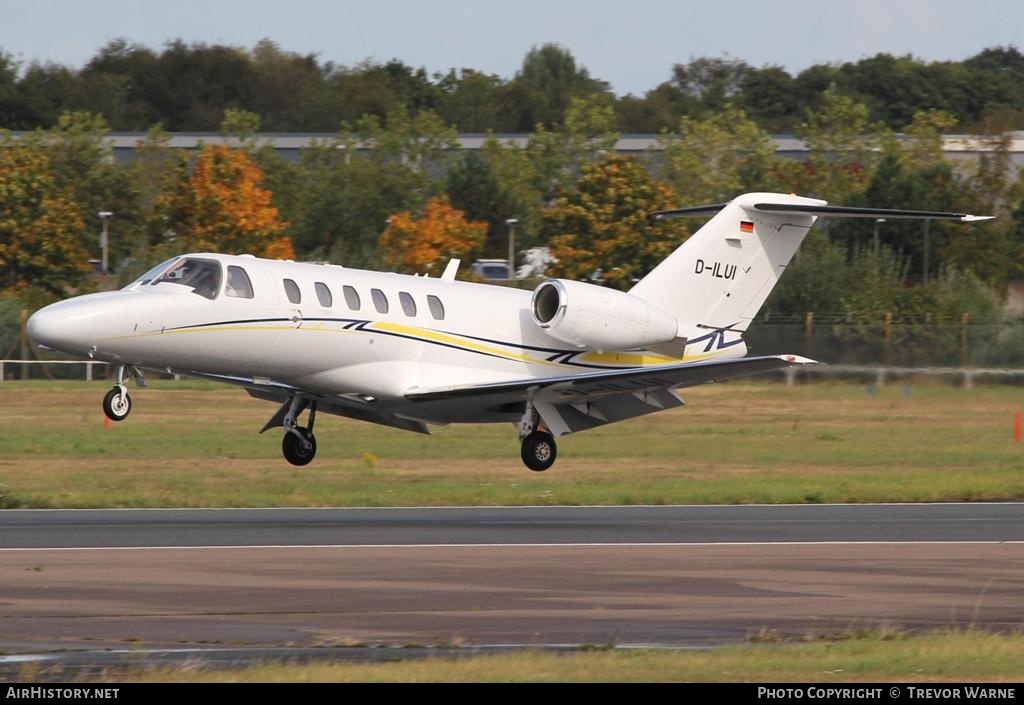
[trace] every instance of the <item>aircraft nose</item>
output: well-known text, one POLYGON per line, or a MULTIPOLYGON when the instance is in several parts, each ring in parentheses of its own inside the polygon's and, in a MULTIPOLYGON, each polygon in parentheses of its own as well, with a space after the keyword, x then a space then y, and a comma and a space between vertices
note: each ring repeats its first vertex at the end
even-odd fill
POLYGON ((29 336, 39 344, 52 349, 83 356, 88 355, 90 349, 109 333, 111 313, 111 296, 104 294, 92 294, 52 304, 38 311, 30 317, 27 326, 29 336))
POLYGON ((59 338, 60 327, 59 323, 60 313, 53 310, 58 304, 53 304, 37 311, 27 321, 27 332, 31 339, 44 346, 56 349, 59 338))

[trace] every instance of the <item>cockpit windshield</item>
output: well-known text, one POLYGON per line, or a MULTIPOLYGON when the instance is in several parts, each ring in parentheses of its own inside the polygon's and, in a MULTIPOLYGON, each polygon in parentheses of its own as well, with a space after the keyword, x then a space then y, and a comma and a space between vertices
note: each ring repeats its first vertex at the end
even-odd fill
POLYGON ((147 284, 151 282, 156 277, 178 259, 178 257, 173 257, 160 263, 132 282, 122 289, 129 289, 147 284))
POLYGON ((221 285, 222 277, 221 264, 215 260, 196 258, 184 258, 152 282, 153 285, 166 282, 191 287, 193 292, 211 300, 216 298, 221 285))

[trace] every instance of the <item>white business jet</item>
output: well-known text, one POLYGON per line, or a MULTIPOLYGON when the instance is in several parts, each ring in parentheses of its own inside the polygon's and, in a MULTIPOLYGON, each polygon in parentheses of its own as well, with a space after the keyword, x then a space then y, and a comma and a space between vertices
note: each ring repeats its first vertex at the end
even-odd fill
POLYGON ((653 217, 714 216, 627 293, 575 281, 550 278, 532 292, 455 280, 456 260, 437 278, 355 270, 339 266, 258 259, 250 255, 186 254, 166 261, 119 291, 84 295, 45 307, 29 319, 28 332, 42 347, 115 364, 117 380, 102 402, 105 414, 114 421, 126 419, 132 406, 125 384, 128 376, 144 387, 143 369, 182 374, 242 386, 251 396, 281 405, 262 430, 283 427, 283 456, 294 465, 307 465, 317 452, 313 426, 318 411, 423 433, 433 424, 512 422, 518 427, 523 462, 534 471, 548 470, 556 458, 556 437, 684 404, 675 389, 813 361, 794 355, 747 357, 742 336, 818 216, 981 220, 964 214, 828 207, 824 201, 783 194, 745 194, 726 204, 661 212, 653 217))

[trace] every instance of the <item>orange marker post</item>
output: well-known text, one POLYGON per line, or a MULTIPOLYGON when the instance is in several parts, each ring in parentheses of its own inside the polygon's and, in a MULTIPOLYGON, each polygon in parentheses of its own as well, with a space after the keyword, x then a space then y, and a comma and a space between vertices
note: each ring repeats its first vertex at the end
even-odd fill
POLYGON ((1022 415, 1020 411, 1016 411, 1014 419, 1014 440, 1016 443, 1020 443, 1022 438, 1022 415))

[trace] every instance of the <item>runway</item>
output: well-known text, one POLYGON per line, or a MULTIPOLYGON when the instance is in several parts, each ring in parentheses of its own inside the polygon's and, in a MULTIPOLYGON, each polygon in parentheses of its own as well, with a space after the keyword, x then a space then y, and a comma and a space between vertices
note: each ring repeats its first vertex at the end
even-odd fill
MULTIPOLYGON (((0 512, 0 651, 39 653, 55 649, 114 650, 172 649, 193 659, 197 648, 255 654, 301 654, 325 646, 537 646, 599 644, 699 646, 744 639, 753 634, 805 635, 884 625, 912 629, 975 625, 1002 630, 1021 629, 1024 618, 1024 503, 991 504, 349 509, 210 510, 12 510, 0 512)), ((351 649, 319 649, 329 657, 346 658, 351 649)))
POLYGON ((103 548, 255 546, 604 544, 927 541, 1024 541, 1024 503, 772 505, 685 506, 266 509, 68 510, 0 510, 0 548, 103 548))

